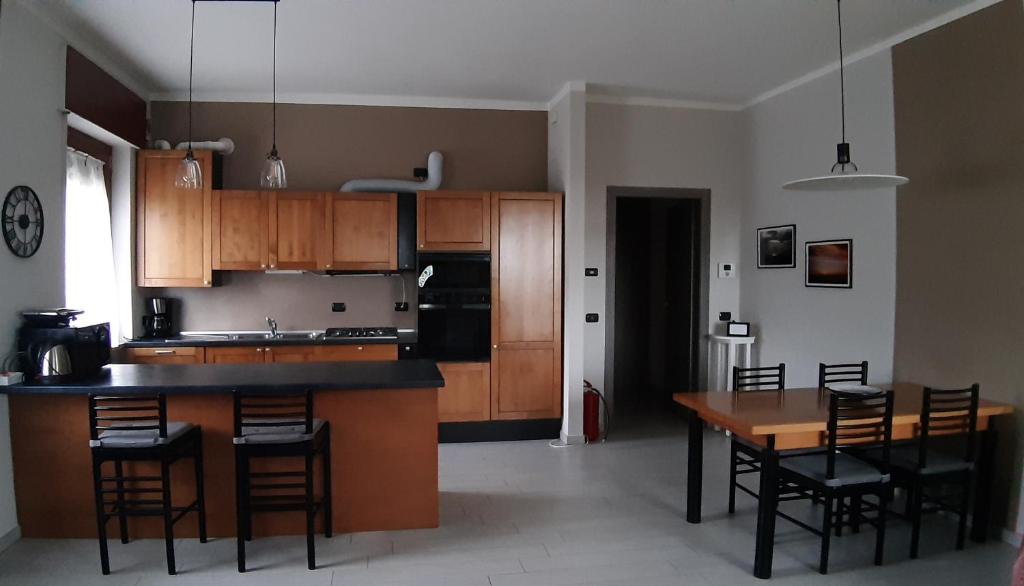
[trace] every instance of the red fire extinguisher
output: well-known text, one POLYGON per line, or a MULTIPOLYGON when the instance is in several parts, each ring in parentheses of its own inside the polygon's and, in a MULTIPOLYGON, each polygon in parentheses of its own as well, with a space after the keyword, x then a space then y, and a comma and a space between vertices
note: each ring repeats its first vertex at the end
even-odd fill
POLYGON ((583 418, 583 430, 585 439, 587 443, 591 443, 601 440, 607 440, 610 419, 609 418, 609 411, 603 395, 588 381, 584 380, 584 390, 583 405, 584 409, 583 418), (603 439, 601 436, 600 416, 602 403, 605 404, 605 431, 603 439))

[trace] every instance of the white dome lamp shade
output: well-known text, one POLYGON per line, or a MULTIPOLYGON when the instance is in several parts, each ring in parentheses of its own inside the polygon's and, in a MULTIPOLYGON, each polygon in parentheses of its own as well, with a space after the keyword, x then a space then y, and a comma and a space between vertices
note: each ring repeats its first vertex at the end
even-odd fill
POLYGON ((840 191, 871 190, 896 187, 908 183, 909 178, 897 175, 861 173, 856 164, 852 163, 850 145, 846 139, 844 55, 843 50, 841 0, 837 0, 840 66, 842 141, 837 146, 837 162, 833 166, 829 175, 812 177, 795 180, 784 184, 783 189, 794 191, 840 191))

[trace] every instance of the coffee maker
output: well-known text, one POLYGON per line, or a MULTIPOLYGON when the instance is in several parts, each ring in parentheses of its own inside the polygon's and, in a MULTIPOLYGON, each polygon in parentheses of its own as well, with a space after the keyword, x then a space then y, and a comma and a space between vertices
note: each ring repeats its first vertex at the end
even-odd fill
POLYGON ((147 338, 167 338, 173 336, 172 312, 171 305, 172 299, 163 297, 153 297, 146 300, 147 309, 151 313, 142 316, 144 335, 147 338))

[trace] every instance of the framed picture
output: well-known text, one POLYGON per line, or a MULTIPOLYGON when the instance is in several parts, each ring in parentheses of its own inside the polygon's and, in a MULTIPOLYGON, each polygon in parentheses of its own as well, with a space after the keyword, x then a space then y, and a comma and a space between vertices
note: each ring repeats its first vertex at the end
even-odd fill
POLYGON ((757 229, 757 268, 796 268, 795 240, 795 224, 761 228, 757 229))
POLYGON ((852 288, 852 239, 847 239, 806 242, 806 260, 805 283, 806 287, 852 288))

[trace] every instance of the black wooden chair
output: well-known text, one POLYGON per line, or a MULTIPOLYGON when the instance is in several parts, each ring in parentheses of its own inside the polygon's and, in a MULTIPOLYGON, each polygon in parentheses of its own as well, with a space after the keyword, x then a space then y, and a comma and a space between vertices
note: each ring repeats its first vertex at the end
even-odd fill
POLYGON ((203 472, 202 433, 200 427, 188 423, 167 421, 165 394, 142 396, 89 396, 89 425, 95 502, 102 574, 110 574, 106 524, 113 517, 118 517, 121 543, 129 543, 127 518, 131 517, 156 516, 163 519, 168 574, 176 574, 173 540, 173 525, 191 511, 198 513, 199 537, 202 544, 207 541, 203 472), (183 458, 194 459, 196 499, 188 506, 172 506, 170 469, 171 465, 183 458), (160 475, 126 476, 124 462, 159 462, 160 475), (104 475, 103 467, 106 462, 113 462, 113 476, 104 475))
POLYGON ((329 539, 332 535, 330 423, 313 418, 313 393, 279 395, 249 394, 234 392, 234 438, 236 469, 237 551, 239 573, 246 571, 245 542, 252 539, 252 514, 260 512, 304 511, 306 518, 307 561, 310 571, 316 568, 314 537, 316 513, 322 512, 324 533, 329 539), (258 458, 289 458, 304 458, 304 468, 299 471, 253 472, 250 468, 251 460, 258 458), (322 460, 322 494, 320 502, 314 496, 314 460, 318 455, 322 460))
MULTIPOLYGON (((942 390, 925 387, 923 394, 918 440, 893 447, 891 455, 891 468, 895 485, 907 490, 906 516, 912 524, 910 558, 918 558, 922 514, 943 511, 956 514, 958 518, 956 549, 963 549, 965 542, 967 518, 974 474, 974 461, 976 453, 977 418, 980 388, 977 383, 968 388, 942 390), (958 491, 952 494, 936 492, 929 494, 930 488, 954 486, 958 491)), ((878 460, 877 450, 865 454, 870 461, 878 460)))
MULTIPOLYGON (((735 514, 735 498, 738 489, 758 499, 758 492, 739 483, 738 476, 760 472, 760 466, 762 447, 732 434, 730 449, 730 480, 728 510, 730 514, 735 514)), ((785 390, 785 364, 781 363, 777 366, 756 368, 745 368, 733 367, 732 382, 733 399, 739 402, 741 393, 774 391, 780 393, 785 390)))
POLYGON ((821 537, 819 573, 827 574, 830 540, 834 525, 847 522, 835 505, 844 498, 856 497, 859 504, 866 495, 874 495, 879 501, 873 505, 855 509, 853 523, 873 525, 876 529, 875 564, 880 566, 883 560, 887 504, 892 490, 888 465, 890 458, 892 435, 893 391, 874 393, 845 393, 830 391, 827 447, 822 451, 781 456, 779 462, 779 502, 812 499, 819 494, 824 504, 823 525, 818 529, 779 510, 777 515, 821 537), (876 443, 880 457, 877 462, 869 463, 851 454, 876 443), (865 511, 875 512, 873 519, 864 515, 865 511))
POLYGON ((819 363, 819 372, 818 385, 819 391, 823 391, 828 388, 833 384, 840 383, 856 383, 862 385, 867 385, 868 375, 868 361, 862 361, 861 363, 837 364, 831 364, 819 363))

